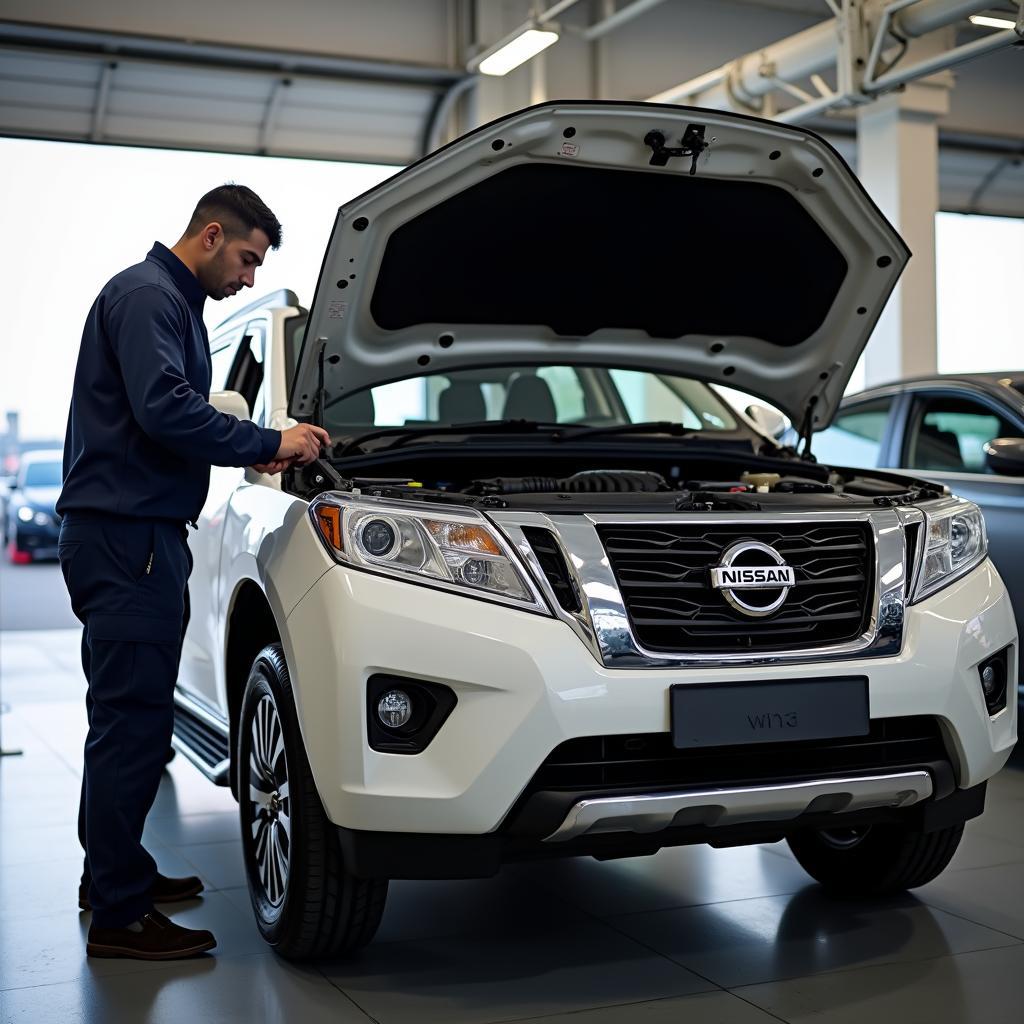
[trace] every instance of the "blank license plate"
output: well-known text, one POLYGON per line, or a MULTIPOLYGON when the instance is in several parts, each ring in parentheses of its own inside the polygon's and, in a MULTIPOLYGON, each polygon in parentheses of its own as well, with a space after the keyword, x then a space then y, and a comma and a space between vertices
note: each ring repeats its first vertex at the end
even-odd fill
POLYGON ((673 744, 676 748, 708 747, 859 736, 869 733, 868 680, 863 675, 810 680, 789 680, 755 683, 682 684, 670 686, 671 727, 673 744))

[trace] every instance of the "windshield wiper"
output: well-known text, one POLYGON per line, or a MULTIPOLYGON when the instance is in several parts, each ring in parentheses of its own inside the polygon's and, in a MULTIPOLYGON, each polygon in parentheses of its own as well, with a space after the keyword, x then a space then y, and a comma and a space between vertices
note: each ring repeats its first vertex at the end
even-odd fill
POLYGON ((519 433, 546 430, 551 431, 553 437, 560 428, 560 424, 519 419, 506 419, 447 425, 427 425, 405 428, 380 428, 350 438, 339 451, 334 454, 334 458, 342 458, 357 449, 361 449, 365 442, 379 438, 392 438, 394 443, 381 446, 380 451, 400 446, 408 441, 427 436, 438 435, 483 433, 519 433))
POLYGON ((554 435, 553 440, 558 441, 572 441, 583 438, 607 435, 638 433, 665 434, 677 437, 693 436, 694 432, 681 424, 668 421, 651 421, 603 426, 585 427, 567 432, 563 430, 554 435))

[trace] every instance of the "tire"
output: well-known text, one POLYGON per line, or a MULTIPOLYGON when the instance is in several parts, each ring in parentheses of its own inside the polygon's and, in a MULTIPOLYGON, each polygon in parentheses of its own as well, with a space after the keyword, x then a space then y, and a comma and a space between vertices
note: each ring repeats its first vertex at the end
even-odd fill
POLYGON ((279 643, 265 647, 255 659, 244 693, 238 736, 237 776, 242 844, 250 897, 258 928, 266 942, 282 957, 296 961, 336 957, 353 951, 370 942, 379 925, 384 910, 388 880, 355 878, 346 869, 334 825, 327 819, 314 782, 298 726, 286 662, 279 643))
POLYGON ((944 870, 955 853, 965 826, 961 823, 948 828, 926 833, 899 824, 884 824, 833 830, 808 830, 788 836, 787 842, 796 859, 808 874, 835 896, 852 900, 890 895, 929 883, 944 870))

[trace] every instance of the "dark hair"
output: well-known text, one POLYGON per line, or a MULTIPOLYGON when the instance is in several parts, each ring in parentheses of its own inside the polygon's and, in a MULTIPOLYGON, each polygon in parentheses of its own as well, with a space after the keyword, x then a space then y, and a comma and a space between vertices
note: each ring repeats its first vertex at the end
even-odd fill
POLYGON ((185 233, 187 237, 192 237, 208 224, 216 220, 221 224, 227 237, 235 238, 249 235, 254 229, 259 228, 266 234, 274 251, 279 248, 281 241, 281 223, 255 192, 245 186, 228 183, 211 190, 200 199, 193 213, 185 233))

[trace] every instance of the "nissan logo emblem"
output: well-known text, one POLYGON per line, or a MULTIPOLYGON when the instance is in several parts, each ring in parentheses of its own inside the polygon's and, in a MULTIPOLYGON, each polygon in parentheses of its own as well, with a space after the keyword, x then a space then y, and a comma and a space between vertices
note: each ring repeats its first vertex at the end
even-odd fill
POLYGON ((786 600, 789 590, 796 582, 793 568, 785 564, 783 558, 774 548, 758 541, 747 540, 733 544, 724 552, 718 565, 711 568, 711 584, 714 589, 720 590, 728 603, 742 614, 753 617, 767 616, 778 610, 786 600), (766 603, 743 600, 744 591, 776 591, 777 595, 766 603))

